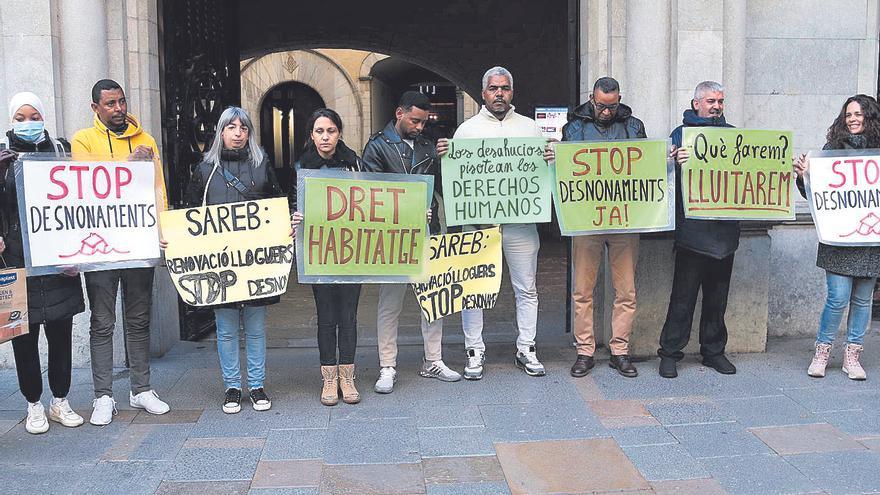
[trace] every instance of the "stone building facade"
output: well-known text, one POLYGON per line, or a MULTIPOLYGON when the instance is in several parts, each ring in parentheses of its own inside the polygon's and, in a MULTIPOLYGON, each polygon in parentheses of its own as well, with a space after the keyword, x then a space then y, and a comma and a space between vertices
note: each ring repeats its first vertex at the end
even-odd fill
MULTIPOLYGON (((575 73, 578 85, 571 95, 559 95, 558 102, 585 101, 596 77, 609 74, 621 81, 623 98, 645 122, 650 137, 666 136, 677 124, 697 82, 710 78, 725 84, 727 120, 741 127, 793 129, 796 152, 818 148, 843 99, 857 92, 878 95, 880 0, 838 0, 833 7, 821 0, 555 0, 540 7, 565 12, 559 25, 545 26, 537 36, 551 41, 553 29, 574 33, 574 46, 559 74, 575 73)), ((0 5, 0 101, 5 103, 16 91, 29 90, 41 96, 47 107, 48 131, 54 135, 71 136, 77 129, 90 125, 89 92, 94 81, 109 76, 125 86, 131 113, 139 117, 147 131, 160 138, 162 121, 160 44, 162 40, 159 0, 4 0, 0 5)), ((814 266, 816 237, 808 215, 800 214, 798 221, 776 226, 747 229, 736 260, 729 312, 732 350, 762 350, 767 336, 813 334, 824 291, 823 273, 814 266)), ((328 78, 339 82, 324 99, 360 122, 350 128, 352 145, 360 145, 374 129, 363 69, 395 48, 346 46, 346 38, 313 39, 299 47, 296 35, 280 29, 258 32, 252 21, 262 15, 271 24, 273 10, 288 12, 291 2, 264 0, 246 3, 249 9, 242 17, 241 104, 253 112, 270 86, 292 77, 318 86, 328 78), (284 61, 296 49, 298 63, 317 67, 312 73, 285 74, 284 61), (340 52, 341 47, 364 50, 361 60, 340 52)), ((633 349, 640 354, 652 354, 665 311, 671 279, 672 259, 670 236, 656 235, 643 238, 638 279, 639 309, 633 349)), ((555 76, 545 69, 530 75, 528 67, 539 61, 517 59, 516 42, 501 54, 485 53, 471 45, 472 59, 445 56, 442 47, 482 26, 461 22, 467 33, 456 33, 454 27, 432 33, 436 53, 425 52, 420 61, 479 99, 479 74, 461 74, 462 66, 487 67, 512 59, 523 82, 516 87, 523 94, 555 76)), ((175 294, 158 269, 154 316, 154 352, 160 355, 174 343, 178 334, 175 294)), ((75 319, 75 365, 88 361, 87 316, 75 319)), ((464 1, 435 5, 441 15, 463 15, 464 1)), ((608 320, 612 291, 607 281, 600 291, 607 302, 596 309, 608 320)), ((12 363, 9 344, 0 346, 0 366, 12 363)), ((521 3, 498 2, 500 15, 521 3)), ((408 12, 394 13, 405 24, 408 12)), ((527 47, 528 37, 517 42, 527 47)), ((551 102, 531 100, 530 105, 551 102)))

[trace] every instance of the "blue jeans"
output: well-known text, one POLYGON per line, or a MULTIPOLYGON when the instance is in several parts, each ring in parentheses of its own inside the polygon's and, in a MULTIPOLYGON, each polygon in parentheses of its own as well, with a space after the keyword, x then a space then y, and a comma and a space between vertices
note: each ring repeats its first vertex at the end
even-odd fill
POLYGON ((266 345, 265 326, 266 306, 245 306, 241 309, 214 309, 217 329, 217 343, 219 359, 225 388, 234 388, 241 389, 241 376, 239 354, 239 331, 243 319, 246 341, 248 385, 249 389, 253 389, 263 387, 265 377, 266 345))
POLYGON ((849 312, 847 320, 847 343, 861 344, 871 319, 872 299, 876 278, 853 277, 835 274, 826 271, 827 287, 827 296, 825 305, 821 314, 817 339, 818 343, 832 344, 837 333, 844 313, 849 304, 849 312))

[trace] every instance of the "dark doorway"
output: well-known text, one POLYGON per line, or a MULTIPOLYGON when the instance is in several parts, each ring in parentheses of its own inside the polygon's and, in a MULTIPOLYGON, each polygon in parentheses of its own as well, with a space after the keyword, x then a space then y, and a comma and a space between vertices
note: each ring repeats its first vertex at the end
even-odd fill
POLYGON ((313 88, 298 82, 285 82, 269 90, 260 107, 261 142, 271 161, 276 168, 279 181, 285 191, 289 188, 294 164, 299 157, 309 136, 309 131, 306 127, 308 119, 315 110, 326 106, 323 100, 313 88))

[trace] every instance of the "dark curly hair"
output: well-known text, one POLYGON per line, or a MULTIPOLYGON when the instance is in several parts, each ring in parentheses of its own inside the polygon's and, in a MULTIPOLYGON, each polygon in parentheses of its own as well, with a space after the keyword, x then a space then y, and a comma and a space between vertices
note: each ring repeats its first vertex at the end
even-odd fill
POLYGON ((880 147, 880 106, 873 97, 863 94, 858 94, 848 98, 844 103, 839 114, 829 128, 826 137, 826 141, 830 144, 833 149, 841 149, 848 140, 850 134, 846 124, 846 108, 851 102, 856 102, 860 105, 864 118, 863 130, 862 135, 866 138, 867 148, 876 148, 880 147))

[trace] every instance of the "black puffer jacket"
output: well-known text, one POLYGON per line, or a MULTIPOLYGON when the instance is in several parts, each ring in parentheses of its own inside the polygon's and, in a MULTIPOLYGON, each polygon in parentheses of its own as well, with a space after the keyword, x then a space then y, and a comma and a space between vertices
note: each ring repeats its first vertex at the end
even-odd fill
MULTIPOLYGON (((261 163, 257 168, 250 164, 247 148, 240 150, 222 150, 219 167, 215 170, 215 163, 204 161, 195 167, 186 193, 185 202, 187 207, 197 207, 205 204, 210 205, 280 197, 284 197, 275 175, 274 169, 265 154, 261 163), (220 166, 236 177, 249 189, 244 195, 234 187, 228 185, 220 166)), ((243 306, 261 306, 274 304, 280 301, 280 295, 243 302, 214 306, 224 308, 239 308, 243 306)))
MULTIPOLYGON (((396 130, 395 121, 391 120, 382 131, 372 135, 365 147, 362 157, 364 170, 368 172, 430 175, 434 176, 434 191, 442 196, 442 185, 440 173, 440 161, 433 142, 421 135, 414 139, 412 148, 400 138, 396 130)), ((440 233, 440 227, 438 211, 438 203, 435 196, 431 199, 432 218, 430 228, 432 234, 440 233)))
MULTIPOLYGON (((30 324, 38 324, 71 318, 85 310, 84 300, 80 276, 59 275, 27 276, 28 298, 28 319, 30 324)), ((12 166, 7 171, 3 188, 3 208, 9 223, 9 231, 5 236, 6 248, 2 255, 7 267, 24 267, 24 255, 15 179, 12 166)), ((56 152, 53 142, 46 133, 46 139, 36 145, 21 140, 10 131, 7 134, 10 149, 19 153, 38 152, 56 152)), ((70 152, 70 144, 59 138, 66 152, 70 152)))
POLYGON ((297 189, 296 172, 301 169, 341 169, 351 171, 363 171, 363 165, 361 160, 354 151, 347 147, 343 141, 339 139, 334 155, 329 159, 325 159, 320 156, 314 146, 310 144, 303 153, 300 158, 295 164, 294 169, 294 174, 289 194, 289 201, 292 209, 298 209, 297 200, 297 189))
MULTIPOLYGON (((880 277, 880 246, 832 246, 820 242, 818 245, 816 265, 832 273, 853 277, 880 277)), ((864 140, 853 137, 841 147, 836 148, 830 143, 826 143, 822 150, 843 149, 866 149, 868 143, 864 140)), ((806 192, 803 179, 798 177, 796 183, 803 197, 806 198, 806 192)), ((880 143, 872 143, 872 148, 880 147, 880 143)))
POLYGON ((597 120, 594 115, 594 107, 589 101, 574 109, 569 116, 569 122, 562 128, 563 141, 612 141, 620 139, 626 139, 647 138, 644 124, 640 119, 633 117, 631 108, 624 104, 620 104, 615 115, 610 122, 604 123, 597 120))
MULTIPOLYGON (((676 196, 676 214, 675 247, 684 249, 717 259, 723 259, 733 254, 738 249, 740 234, 740 225, 738 221, 724 220, 705 220, 686 218, 684 212, 681 193, 682 189, 680 167, 676 166, 676 188, 679 192, 676 196)), ((682 143, 683 129, 687 127, 735 127, 727 123, 723 115, 718 118, 703 118, 698 116, 694 110, 688 109, 683 114, 683 124, 675 129, 670 136, 674 145, 680 147, 682 143)))

